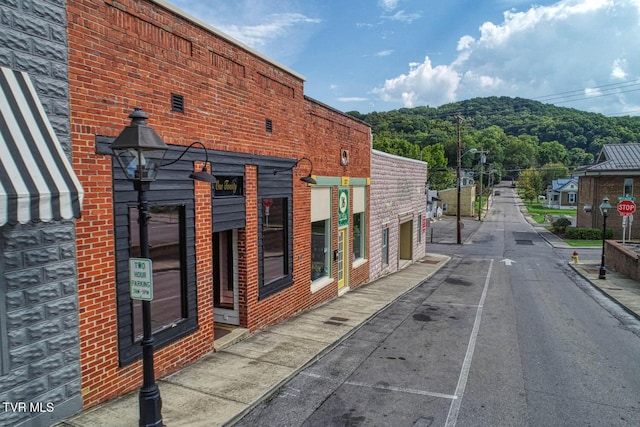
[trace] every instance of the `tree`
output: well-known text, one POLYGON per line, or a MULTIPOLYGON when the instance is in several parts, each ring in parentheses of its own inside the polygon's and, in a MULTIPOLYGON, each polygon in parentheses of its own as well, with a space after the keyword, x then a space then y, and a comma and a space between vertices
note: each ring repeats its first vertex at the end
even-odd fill
POLYGON ((426 146, 422 151, 422 159, 428 163, 428 178, 429 188, 433 190, 439 190, 449 188, 453 185, 455 185, 455 176, 451 170, 447 168, 447 161, 444 150, 444 146, 440 144, 426 146))
POLYGON ((564 163, 568 157, 568 153, 566 148, 561 144, 557 141, 552 141, 550 142, 543 142, 540 146, 538 153, 538 160, 539 164, 556 163, 564 163))
POLYGON ((504 152, 504 156, 505 160, 504 165, 507 169, 525 169, 534 166, 537 158, 538 151, 537 138, 526 135, 521 135, 517 137, 508 137, 504 152))
POLYGON ((585 152, 585 150, 581 148, 573 148, 568 152, 567 161, 567 166, 571 167, 575 167, 592 164, 594 162, 594 158, 593 154, 585 152))
POLYGON ((548 163, 543 166, 540 171, 541 177, 542 182, 546 185, 550 185, 553 180, 561 178, 568 178, 570 175, 569 169, 565 165, 561 163, 548 163))
POLYGON ((526 199, 531 200, 536 199, 536 197, 544 192, 546 185, 543 180, 542 174, 540 171, 533 168, 529 168, 521 173, 518 181, 518 185, 524 189, 525 197, 526 199))
POLYGON ((412 144, 404 139, 395 137, 391 137, 387 132, 386 134, 376 136, 374 134, 373 143, 373 148, 380 151, 404 157, 415 159, 419 159, 420 153, 419 146, 412 144))

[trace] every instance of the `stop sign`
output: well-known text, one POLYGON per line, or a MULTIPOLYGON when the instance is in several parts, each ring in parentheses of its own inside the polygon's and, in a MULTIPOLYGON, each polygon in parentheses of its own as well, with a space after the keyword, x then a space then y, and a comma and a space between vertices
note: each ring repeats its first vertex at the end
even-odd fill
POLYGON ((636 205, 634 201, 630 200, 623 200, 619 202, 617 206, 617 210, 621 215, 626 216, 634 214, 636 209, 636 205))

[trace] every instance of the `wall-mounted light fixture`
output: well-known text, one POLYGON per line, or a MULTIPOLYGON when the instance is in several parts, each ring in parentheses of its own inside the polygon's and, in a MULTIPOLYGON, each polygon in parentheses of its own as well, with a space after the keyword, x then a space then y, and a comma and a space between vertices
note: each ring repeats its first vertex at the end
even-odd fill
POLYGON ((167 166, 177 162, 189 151, 189 149, 196 145, 201 146, 205 152, 205 162, 201 171, 197 172, 192 172, 189 176, 189 178, 197 180, 214 184, 216 183, 216 178, 211 173, 207 172, 208 158, 208 152, 204 144, 199 141, 195 141, 188 146, 180 155, 178 158, 168 163, 165 163, 160 166, 167 166))
POLYGON ((273 173, 275 175, 278 173, 287 171, 292 170, 292 169, 297 167, 300 162, 304 160, 308 161, 310 165, 310 170, 308 175, 301 178, 300 179, 302 182, 315 185, 317 183, 316 181, 312 176, 313 165, 310 159, 306 157, 304 157, 299 159, 290 167, 282 169, 274 170, 273 173))

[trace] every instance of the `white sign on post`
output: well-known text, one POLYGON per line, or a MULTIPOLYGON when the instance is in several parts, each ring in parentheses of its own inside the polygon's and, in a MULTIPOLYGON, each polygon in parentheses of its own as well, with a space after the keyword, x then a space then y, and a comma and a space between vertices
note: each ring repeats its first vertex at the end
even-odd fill
POLYGON ((151 259, 141 258, 129 258, 129 265, 130 289, 130 298, 136 300, 144 300, 149 301, 153 300, 153 284, 152 263, 151 259))

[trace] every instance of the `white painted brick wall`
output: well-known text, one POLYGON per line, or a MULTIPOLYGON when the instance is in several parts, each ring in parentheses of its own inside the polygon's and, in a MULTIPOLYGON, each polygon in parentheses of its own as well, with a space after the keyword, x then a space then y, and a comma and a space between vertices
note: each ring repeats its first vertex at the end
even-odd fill
POLYGON ((419 223, 419 216, 426 217, 426 203, 425 184, 427 177, 427 163, 397 156, 373 150, 371 158, 370 217, 370 280, 374 280, 379 277, 398 270, 399 252, 399 236, 400 220, 405 221, 407 217, 413 220, 413 230, 412 257, 414 261, 423 257, 425 253, 426 233, 422 233, 422 229, 419 223), (382 266, 382 234, 385 227, 389 227, 389 265, 382 266), (420 242, 417 241, 420 234, 420 242))

